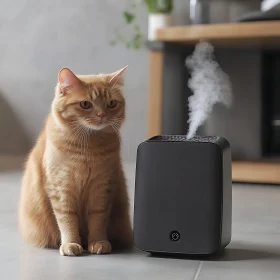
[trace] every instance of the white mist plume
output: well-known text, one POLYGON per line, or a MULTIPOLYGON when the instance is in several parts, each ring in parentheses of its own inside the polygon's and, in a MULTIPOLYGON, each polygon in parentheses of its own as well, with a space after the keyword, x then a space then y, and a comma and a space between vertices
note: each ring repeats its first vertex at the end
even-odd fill
POLYGON ((232 89, 230 80, 227 74, 225 74, 219 65, 214 59, 214 47, 210 44, 206 42, 201 42, 196 45, 194 53, 186 59, 186 65, 190 72, 191 76, 188 85, 194 94, 189 97, 189 130, 187 136, 188 139, 194 136, 199 126, 201 126, 207 119, 211 113, 214 105, 217 103, 221 103, 229 108, 232 102, 232 89))

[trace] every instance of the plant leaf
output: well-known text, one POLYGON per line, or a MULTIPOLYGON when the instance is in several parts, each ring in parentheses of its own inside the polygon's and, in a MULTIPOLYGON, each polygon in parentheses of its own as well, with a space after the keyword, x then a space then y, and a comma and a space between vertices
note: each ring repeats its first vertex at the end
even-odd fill
POLYGON ((123 16, 127 24, 128 24, 132 23, 135 19, 135 14, 132 13, 127 11, 124 11, 123 16))
POLYGON ((134 28, 136 32, 140 32, 140 26, 139 25, 135 25, 134 28))
POLYGON ((149 13, 167 13, 165 14, 172 12, 173 8, 173 0, 145 0, 145 3, 147 7, 149 13))

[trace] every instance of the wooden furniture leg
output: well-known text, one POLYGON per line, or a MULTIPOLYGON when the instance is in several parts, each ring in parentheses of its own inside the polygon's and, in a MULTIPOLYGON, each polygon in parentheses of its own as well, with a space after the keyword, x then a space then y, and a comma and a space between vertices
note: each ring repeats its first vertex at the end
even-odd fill
POLYGON ((151 50, 149 54, 149 70, 148 93, 148 125, 147 123, 148 129, 148 138, 161 134, 162 112, 162 83, 163 61, 163 52, 159 50, 151 50))

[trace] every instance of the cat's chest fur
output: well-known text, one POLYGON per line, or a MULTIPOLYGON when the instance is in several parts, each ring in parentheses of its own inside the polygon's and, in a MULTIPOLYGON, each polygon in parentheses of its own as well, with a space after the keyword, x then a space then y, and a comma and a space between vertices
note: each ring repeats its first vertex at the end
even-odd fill
POLYGON ((58 147, 50 141, 46 141, 46 148, 44 158, 44 165, 45 167, 47 180, 52 184, 57 185, 63 184, 67 181, 69 185, 72 185, 79 190, 90 187, 96 182, 101 181, 108 180, 113 176, 114 170, 118 163, 118 150, 111 148, 90 147, 86 148, 77 146, 72 146, 67 145, 58 147))

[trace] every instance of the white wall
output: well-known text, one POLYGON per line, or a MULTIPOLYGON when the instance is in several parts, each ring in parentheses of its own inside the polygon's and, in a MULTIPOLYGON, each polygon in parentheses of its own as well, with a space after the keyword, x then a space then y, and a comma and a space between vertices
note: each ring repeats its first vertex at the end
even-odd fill
MULTIPOLYGON (((147 52, 145 48, 139 51, 128 50, 123 46, 111 47, 109 42, 113 37, 115 26, 123 26, 122 12, 130 1, 119 1, 115 0, 99 1, 86 0, 82 1, 70 0, 45 1, 35 0, 14 0, 1 3, 0 16, 0 154, 12 154, 16 155, 25 154, 36 138, 43 125, 44 119, 50 108, 59 69, 64 66, 70 67, 75 73, 97 73, 114 71, 128 64, 129 66, 126 76, 126 83, 125 90, 128 104, 127 108, 128 112, 127 122, 123 130, 125 160, 134 160, 137 144, 145 138, 147 78, 147 52)), ((141 27, 146 33, 147 25, 147 15, 144 8, 139 9, 141 27)))

